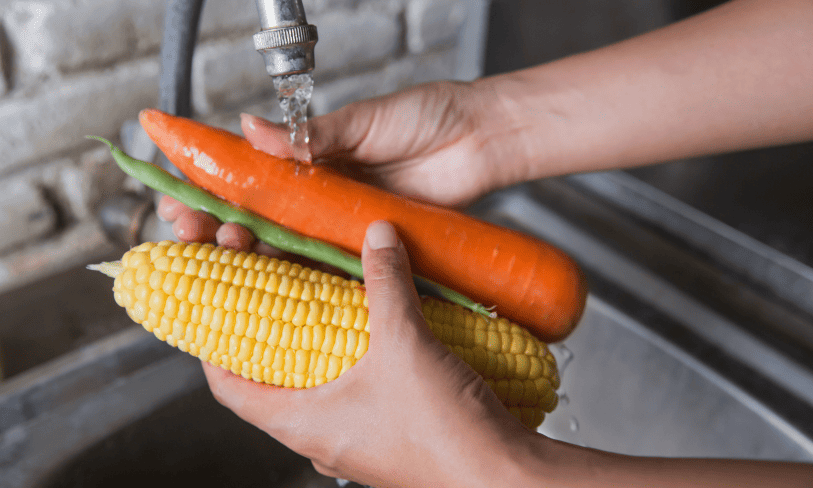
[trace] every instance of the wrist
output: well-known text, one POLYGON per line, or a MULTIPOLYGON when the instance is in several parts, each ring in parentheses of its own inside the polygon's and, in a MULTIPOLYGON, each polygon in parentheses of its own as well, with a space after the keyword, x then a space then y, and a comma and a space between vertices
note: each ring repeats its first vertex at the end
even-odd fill
POLYGON ((473 436, 469 436, 464 445, 459 448, 457 457, 446 466, 442 486, 468 488, 475 487, 492 488, 499 487, 512 488, 518 486, 538 486, 542 484, 548 487, 570 486, 568 477, 575 471, 570 468, 583 459, 582 453, 574 452, 580 448, 555 441, 528 429, 509 419, 501 424, 488 425, 473 436))
POLYGON ((518 486, 544 486, 551 488, 582 486, 604 486, 604 481, 618 479, 619 459, 626 458, 617 455, 571 444, 549 438, 537 432, 522 428, 514 431, 507 429, 500 430, 490 444, 478 449, 481 469, 479 479, 464 486, 502 487, 511 488, 518 486))
POLYGON ((542 156, 540 149, 529 136, 533 131, 534 120, 522 114, 527 107, 523 106, 522 96, 518 91, 523 90, 522 83, 517 80, 517 74, 513 73, 478 79, 472 83, 475 103, 474 110, 480 123, 475 134, 479 157, 493 189, 504 187, 527 180, 531 157, 537 159, 542 156))
POLYGON ((582 156, 577 151, 586 149, 571 136, 577 130, 580 93, 557 73, 557 68, 549 69, 548 64, 511 73, 481 79, 476 82, 476 87, 483 101, 480 107, 482 124, 480 145, 483 149, 483 156, 494 165, 493 175, 502 187, 543 177, 556 176, 578 170, 576 158, 582 156))

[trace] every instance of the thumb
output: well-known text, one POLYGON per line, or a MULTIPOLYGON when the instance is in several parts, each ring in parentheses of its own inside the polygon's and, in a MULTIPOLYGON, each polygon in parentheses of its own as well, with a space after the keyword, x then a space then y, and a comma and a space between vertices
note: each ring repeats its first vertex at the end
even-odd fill
POLYGON ((354 159, 359 157, 358 149, 370 135, 378 112, 379 104, 377 99, 359 101, 346 105, 335 111, 311 119, 308 126, 310 138, 309 146, 314 159, 340 155, 346 155, 354 159))
POLYGON ((289 159, 294 157, 294 153, 289 140, 290 136, 289 130, 286 125, 276 124, 267 120, 244 112, 241 116, 241 128, 247 140, 251 143, 254 148, 267 153, 278 158, 289 159))
POLYGON ((413 281, 407 254, 404 245, 399 239, 392 225, 384 221, 377 221, 369 225, 362 250, 362 261, 365 286, 368 299, 370 324, 374 327, 384 325, 389 328, 417 320, 422 322, 423 318, 419 299, 413 281))
MULTIPOLYGON (((350 104, 336 111, 311 119, 308 124, 309 138, 309 148, 314 159, 339 154, 352 154, 365 138, 370 130, 375 112, 373 104, 365 101, 350 104)), ((254 148, 283 159, 288 159, 294 156, 290 141, 290 132, 286 125, 277 123, 246 113, 241 113, 241 128, 245 137, 254 148)))

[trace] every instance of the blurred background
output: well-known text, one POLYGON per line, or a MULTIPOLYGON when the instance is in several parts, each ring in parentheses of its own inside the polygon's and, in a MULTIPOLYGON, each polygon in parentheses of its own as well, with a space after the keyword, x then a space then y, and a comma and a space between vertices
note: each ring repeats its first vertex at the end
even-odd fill
MULTIPOLYGON (((143 139, 135 119, 140 108, 158 106, 161 44, 167 2, 156 0, 0 0, 0 387, 0 472, 24 480, 40 466, 74 466, 62 485, 52 479, 41 486, 97 485, 115 479, 118 487, 169 478, 165 470, 138 479, 139 464, 163 455, 169 470, 211 481, 219 471, 248 470, 238 446, 246 441, 279 454, 290 471, 275 466, 264 480, 284 479, 296 486, 329 486, 313 473, 297 477, 307 464, 250 432, 223 440, 229 459, 215 456, 203 445, 240 424, 218 410, 202 387, 199 366, 147 343, 110 296, 110 282, 85 270, 83 265, 116 257, 142 236, 168 236, 166 227, 154 219, 144 187, 124 177, 102 146, 83 137, 90 134, 109 138, 140 159, 155 160, 155 149, 143 139), (42 416, 57 407, 104 412, 126 404, 110 384, 147 399, 142 411, 123 413, 84 437, 52 442, 53 452, 41 447, 56 424, 42 416), (136 450, 165 441, 166 419, 199 436, 157 452, 136 450), (188 384, 162 383, 143 369, 163 360, 188 384), (137 460, 125 475, 110 478, 121 456, 137 460), (100 460, 108 468, 92 470, 86 459, 100 460), (166 396, 148 400, 156 384, 166 396), (123 377, 156 382, 130 385, 123 377), (199 425, 217 414, 219 424, 199 425)), ((619 452, 813 459, 813 207, 810 203, 811 143, 675 162, 623 172, 555 178, 516 188, 474 204, 472 214, 549 239, 576 257, 588 271, 594 295, 579 336, 556 351, 559 361, 573 365, 564 382, 562 411, 547 422, 550 435, 619 452), (611 405, 601 413, 588 408, 597 404, 611 405)), ((303 0, 309 22, 319 27, 311 115, 324 114, 350 102, 438 79, 467 80, 535 65, 644 33, 722 3, 718 1, 660 0, 303 0)), ((274 89, 250 37, 260 28, 254 0, 206 1, 192 68, 191 108, 196 119, 239 133, 239 112, 282 120, 274 89)))
MULTIPOLYGON (((158 106, 161 44, 166 1, 161 0, 1 1, 0 6, 0 129, 0 292, 0 318, 0 347, 6 350, 4 368, 6 378, 118 328, 117 308, 85 286, 84 271, 73 271, 76 267, 118 254, 122 246, 108 232, 127 233, 131 219, 141 219, 137 202, 122 210, 118 196, 144 193, 141 185, 125 178, 102 146, 83 137, 89 134, 110 138, 141 159, 154 159, 154 149, 140 138, 136 120, 139 109, 158 106), (109 202, 115 201, 114 215, 102 224, 101 215, 109 202), (100 319, 89 325, 88 313, 100 319), (41 297, 52 297, 45 308, 41 297)), ((316 88, 311 103, 312 114, 326 113, 354 100, 390 92, 416 83, 439 79, 473 79, 482 72, 487 12, 485 1, 361 0, 305 0, 308 22, 318 25, 320 40, 316 47, 316 88)), ((195 118, 239 133, 239 113, 245 111, 280 122, 282 117, 270 77, 251 39, 260 26, 254 0, 213 1, 205 2, 193 64, 192 107, 195 118)))

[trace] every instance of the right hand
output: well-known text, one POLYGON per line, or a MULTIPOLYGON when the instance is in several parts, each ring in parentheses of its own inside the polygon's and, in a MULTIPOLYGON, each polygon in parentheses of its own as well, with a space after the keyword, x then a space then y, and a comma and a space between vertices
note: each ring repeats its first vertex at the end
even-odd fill
MULTIPOLYGON (((352 177, 394 192, 445 206, 463 206, 502 184, 508 168, 504 165, 497 166, 484 149, 487 139, 486 122, 492 114, 488 110, 490 96, 473 83, 453 82, 436 82, 416 86, 399 92, 350 104, 334 112, 312 119, 309 123, 311 153, 316 164, 334 164, 352 177)), ((291 157, 287 128, 250 115, 243 115, 242 128, 247 139, 258 149, 279 157, 291 157)))

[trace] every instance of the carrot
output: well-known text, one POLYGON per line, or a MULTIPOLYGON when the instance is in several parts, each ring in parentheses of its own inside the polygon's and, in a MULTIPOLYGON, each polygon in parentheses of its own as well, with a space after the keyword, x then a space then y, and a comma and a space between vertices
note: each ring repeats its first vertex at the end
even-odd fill
POLYGON ((576 263, 562 251, 536 238, 482 221, 462 213, 399 196, 343 176, 326 165, 302 166, 292 161, 280 159, 254 149, 248 141, 232 133, 152 109, 140 113, 140 122, 150 137, 173 163, 196 185, 232 203, 306 236, 321 240, 355 254, 360 254, 367 226, 375 220, 387 220, 395 226, 409 253, 414 272, 448 287, 481 303, 494 306, 500 315, 522 325, 543 341, 554 342, 565 338, 576 325, 584 309, 587 292, 586 280, 576 263))
MULTIPOLYGON (((362 263, 359 258, 322 241, 306 237, 290 232, 276 224, 243 208, 239 208, 212 194, 192 184, 182 181, 160 167, 131 157, 107 140, 97 136, 85 136, 106 144, 120 169, 130 176, 138 180, 154 190, 170 196, 183 203, 194 210, 206 211, 224 222, 232 222, 243 226, 255 234, 257 238, 281 250, 331 265, 346 272, 351 275, 361 277, 363 273, 362 263)), ((488 310, 482 305, 448 288, 419 276, 413 276, 417 287, 489 318, 495 318, 496 314, 488 310)))

